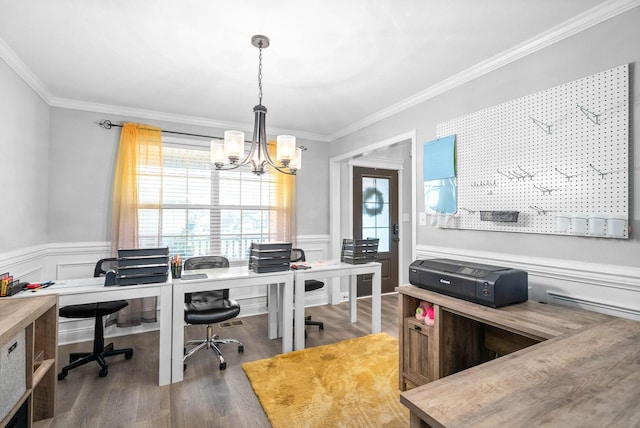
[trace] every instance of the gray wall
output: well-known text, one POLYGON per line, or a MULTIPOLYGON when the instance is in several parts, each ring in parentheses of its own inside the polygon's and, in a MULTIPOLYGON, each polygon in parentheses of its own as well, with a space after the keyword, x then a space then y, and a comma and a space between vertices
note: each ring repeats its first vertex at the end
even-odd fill
POLYGON ((47 235, 47 185, 49 169, 48 153, 49 129, 49 106, 0 58, 0 157, 2 166, 0 168, 0 198, 4 207, 0 210, 0 253, 27 247, 36 246, 46 243, 47 235))
MULTIPOLYGON (((168 130, 208 135, 223 135, 223 130, 172 123, 59 108, 51 108, 51 128, 49 190, 48 243, 110 241, 111 200, 113 173, 121 128, 103 129, 96 124, 102 119, 108 119, 115 123, 126 121, 151 124, 168 130)), ((328 144, 299 139, 298 143, 309 147, 303 156, 303 166, 297 178, 298 234, 328 234, 328 188, 323 183, 328 183, 328 144)))
MULTIPOLYGON (((332 142, 330 157, 349 152, 358 147, 415 129, 419 149, 422 144, 435 138, 435 124, 559 85, 627 63, 631 63, 632 110, 637 109, 640 96, 636 69, 640 56, 640 38, 640 7, 625 13, 544 49, 380 122, 332 142)), ((471 250, 501 252, 508 254, 572 260, 626 266, 637 266, 640 254, 640 242, 637 231, 640 225, 634 201, 640 199, 640 179, 637 172, 640 164, 640 150, 632 131, 630 144, 632 160, 630 209, 633 229, 629 240, 618 240, 562 236, 461 230, 448 230, 425 226, 418 227, 417 244, 471 250)), ((417 209, 423 206, 422 179, 417 177, 417 209)), ((632 114, 631 129, 639 129, 640 119, 637 114, 632 114)), ((416 153, 419 170, 422 164, 422 152, 416 153)))

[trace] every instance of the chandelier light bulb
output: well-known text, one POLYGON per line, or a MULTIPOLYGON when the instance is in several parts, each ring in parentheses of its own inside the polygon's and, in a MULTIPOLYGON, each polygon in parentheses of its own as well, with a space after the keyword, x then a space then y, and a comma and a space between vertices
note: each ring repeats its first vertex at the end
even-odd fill
POLYGON ((240 131, 229 130, 224 132, 224 153, 228 158, 231 163, 235 163, 243 156, 244 152, 244 132, 240 131))
POLYGON ((223 166, 226 160, 226 156, 225 156, 223 143, 216 140, 211 140, 211 146, 210 150, 211 156, 211 163, 217 166, 218 165, 223 166))
POLYGON ((276 158, 285 165, 289 163, 295 156, 296 145, 296 140, 295 136, 287 135, 277 135, 277 141, 276 158))

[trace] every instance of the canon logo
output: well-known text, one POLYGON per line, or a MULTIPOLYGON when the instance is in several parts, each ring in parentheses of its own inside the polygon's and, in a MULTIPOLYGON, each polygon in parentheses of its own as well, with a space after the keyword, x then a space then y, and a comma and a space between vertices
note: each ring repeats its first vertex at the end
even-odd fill
POLYGON ((440 284, 441 283, 449 285, 452 283, 448 280, 446 280, 441 278, 440 280, 440 284))

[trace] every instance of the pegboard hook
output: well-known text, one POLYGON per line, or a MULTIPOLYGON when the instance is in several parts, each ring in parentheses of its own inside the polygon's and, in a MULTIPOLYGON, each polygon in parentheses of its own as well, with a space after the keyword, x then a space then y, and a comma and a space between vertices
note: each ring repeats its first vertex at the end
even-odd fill
POLYGON ((574 175, 569 175, 561 171, 556 167, 557 168, 554 168, 556 172, 557 172, 562 175, 566 177, 568 181, 570 181, 572 177, 576 176, 574 175))
POLYGON ((546 133, 550 135, 551 133, 551 126, 553 125, 549 125, 536 119, 531 116, 528 117, 539 127, 546 133))
POLYGON ((597 114, 592 112, 583 107, 578 104, 577 105, 578 107, 586 117, 594 123, 594 124, 599 125, 600 123, 600 117, 603 113, 597 114))
POLYGON ((543 209, 536 206, 530 206, 529 208, 536 210, 538 215, 546 215, 548 211, 543 209))
POLYGON ((549 194, 549 196, 554 189, 551 189, 536 185, 537 184, 533 184, 533 187, 541 191, 542 191, 543 194, 549 194))

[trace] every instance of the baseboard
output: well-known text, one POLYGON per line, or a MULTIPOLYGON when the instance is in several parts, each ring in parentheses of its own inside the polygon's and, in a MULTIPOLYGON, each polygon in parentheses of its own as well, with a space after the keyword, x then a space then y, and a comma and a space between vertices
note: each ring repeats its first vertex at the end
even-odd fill
POLYGON ((550 300, 558 303, 583 309, 586 309, 594 311, 607 313, 616 316, 620 316, 620 313, 624 313, 628 314, 628 317, 633 319, 640 320, 640 310, 624 306, 608 304, 588 299, 581 298, 548 291, 547 293, 549 296, 550 300))

